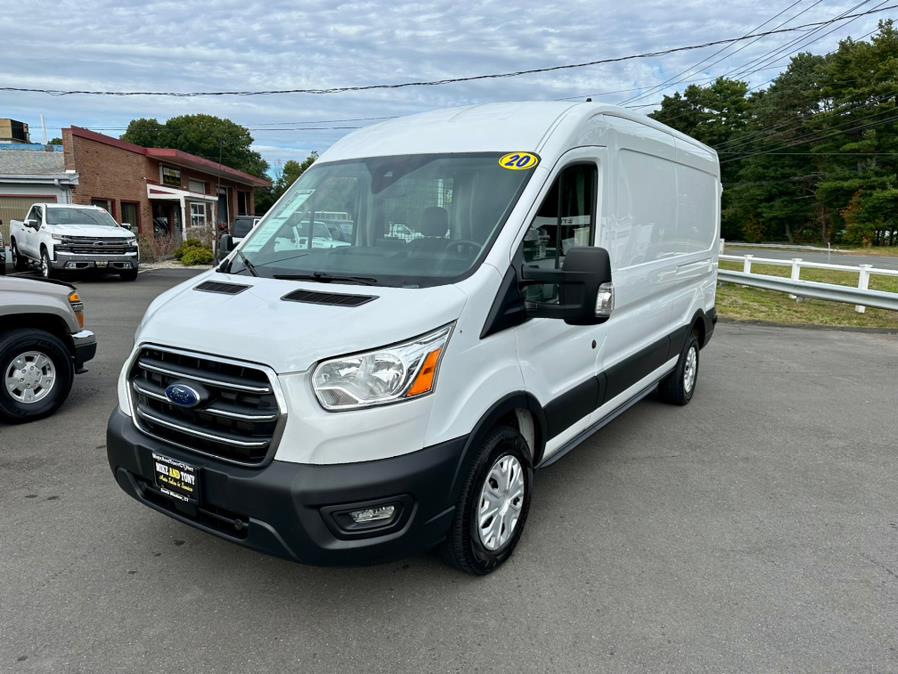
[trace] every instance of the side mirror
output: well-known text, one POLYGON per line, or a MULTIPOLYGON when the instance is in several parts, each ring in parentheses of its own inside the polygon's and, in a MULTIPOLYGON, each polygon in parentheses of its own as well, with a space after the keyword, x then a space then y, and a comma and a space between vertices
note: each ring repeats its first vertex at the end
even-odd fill
POLYGON ((120 224, 124 228, 129 230, 129 231, 133 229, 133 227, 131 223, 126 223, 124 222, 120 224))
POLYGON ((38 229, 39 228, 39 224, 37 220, 31 219, 26 219, 24 223, 25 225, 26 226, 34 229, 38 229))
POLYGON ((221 260, 235 248, 232 235, 225 233, 219 237, 218 246, 218 258, 221 260))
POLYGON ((558 284, 558 302, 525 302, 526 316, 560 319, 571 325, 596 325, 607 321, 613 309, 614 295, 609 254, 605 249, 593 247, 574 247, 568 251, 561 270, 546 270, 524 266, 521 270, 521 285, 558 284))

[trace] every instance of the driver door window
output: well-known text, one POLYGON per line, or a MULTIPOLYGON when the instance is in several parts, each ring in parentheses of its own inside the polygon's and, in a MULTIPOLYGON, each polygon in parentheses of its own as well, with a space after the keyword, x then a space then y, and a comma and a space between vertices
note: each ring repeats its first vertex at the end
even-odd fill
MULTIPOLYGON (((574 246, 594 246, 595 237, 597 173, 597 166, 591 163, 569 165, 559 174, 546 196, 525 235, 523 243, 524 265, 546 269, 561 269, 567 252, 574 246)), ((550 302, 557 299, 557 284, 545 284, 528 287, 527 299, 531 301, 550 302)))

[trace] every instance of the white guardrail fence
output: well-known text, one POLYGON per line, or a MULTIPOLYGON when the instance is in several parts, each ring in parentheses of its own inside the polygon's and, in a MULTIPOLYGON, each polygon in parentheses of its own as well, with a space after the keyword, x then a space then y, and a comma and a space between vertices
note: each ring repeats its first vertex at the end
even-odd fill
POLYGON ((898 293, 872 290, 868 287, 871 276, 877 275, 898 277, 898 270, 876 268, 869 264, 855 265, 843 265, 805 261, 800 258, 786 259, 762 258, 749 254, 740 256, 720 254, 719 261, 738 262, 742 264, 742 272, 719 269, 718 276, 720 281, 769 290, 789 293, 792 298, 802 297, 854 304, 856 312, 863 313, 866 306, 898 311, 898 293), (800 277, 802 269, 816 269, 854 273, 858 274, 858 282, 856 287, 803 280, 800 277), (752 273, 752 264, 774 265, 792 268, 790 278, 752 273))

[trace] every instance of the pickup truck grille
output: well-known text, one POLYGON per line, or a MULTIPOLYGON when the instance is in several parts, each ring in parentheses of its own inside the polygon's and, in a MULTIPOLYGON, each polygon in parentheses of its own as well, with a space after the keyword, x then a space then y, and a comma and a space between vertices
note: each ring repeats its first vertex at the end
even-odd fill
POLYGON ((65 236, 60 244, 56 246, 56 250, 85 255, 99 254, 106 255, 119 255, 136 251, 136 246, 128 245, 119 237, 97 237, 65 236))
POLYGON ((270 459, 285 418, 274 394, 272 379, 261 369, 233 361, 225 361, 148 345, 141 350, 129 373, 133 410, 138 428, 149 435, 191 451, 245 465, 259 465, 270 459), (175 405, 165 394, 166 388, 175 383, 186 384, 201 394, 199 403, 192 407, 175 405))

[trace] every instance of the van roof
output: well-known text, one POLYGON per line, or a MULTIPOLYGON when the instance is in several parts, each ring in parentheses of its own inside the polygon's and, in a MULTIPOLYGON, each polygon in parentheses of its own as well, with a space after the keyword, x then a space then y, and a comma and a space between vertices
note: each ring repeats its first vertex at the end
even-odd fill
POLYGON ((621 118, 665 133, 707 157, 709 152, 716 158, 715 151, 692 138, 646 116, 618 106, 591 102, 581 103, 541 101, 495 103, 435 110, 394 119, 360 129, 342 138, 321 156, 320 161, 324 162, 363 157, 412 154, 529 151, 540 152, 554 130, 564 125, 563 136, 571 135, 598 114, 621 118))

